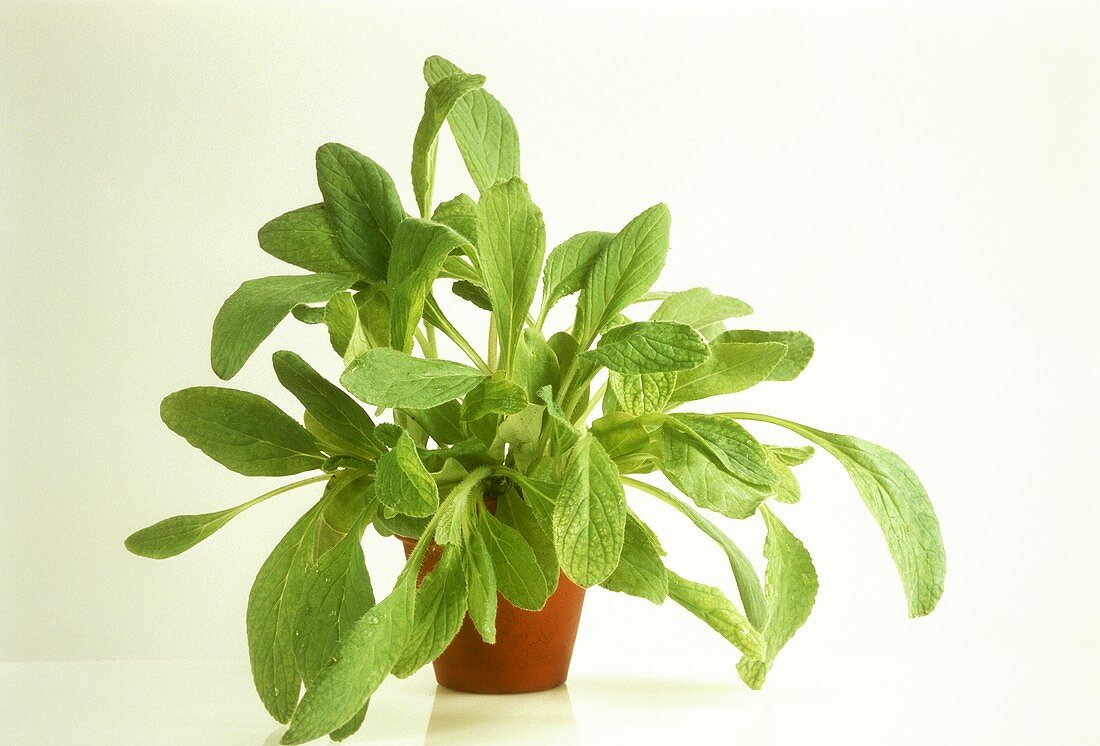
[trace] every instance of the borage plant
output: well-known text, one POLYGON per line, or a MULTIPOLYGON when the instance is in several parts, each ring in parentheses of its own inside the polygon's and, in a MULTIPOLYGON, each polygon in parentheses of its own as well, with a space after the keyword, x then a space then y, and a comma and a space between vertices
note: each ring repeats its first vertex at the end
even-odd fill
POLYGON ((345 366, 340 389, 293 352, 274 353, 275 375, 304 407, 303 425, 257 394, 221 387, 192 387, 167 396, 160 411, 167 426, 219 463, 248 477, 318 473, 217 513, 172 517, 129 536, 125 546, 138 555, 162 559, 183 552, 253 505, 297 487, 324 482, 324 494, 283 537, 258 573, 246 606, 249 653, 258 694, 273 717, 290 725, 283 743, 349 736, 361 725, 369 697, 390 673, 405 677, 443 654, 467 617, 486 642, 494 641, 498 605, 538 611, 563 583, 609 588, 660 604, 668 597, 709 625, 742 653, 736 670, 750 687, 759 689, 777 654, 810 613, 819 583, 810 556, 770 506, 799 501, 799 485, 791 469, 810 458, 814 446, 794 448, 761 443, 740 423, 753 420, 787 428, 840 460, 884 534, 914 617, 932 612, 942 592, 946 560, 937 520, 918 478, 895 453, 870 443, 760 413, 697 414, 679 411, 692 402, 798 376, 812 356, 813 342, 802 332, 726 329, 725 321, 751 313, 747 303, 700 288, 671 293, 652 291, 669 249, 670 214, 664 204, 648 208, 616 232, 584 232, 571 237, 545 256, 544 220, 519 175, 518 138, 510 114, 482 87, 484 80, 436 56, 425 62, 426 106, 413 142, 412 183, 420 218, 407 215, 389 175, 375 162, 344 145, 326 144, 316 154, 322 202, 283 214, 258 231, 262 249, 311 273, 249 280, 229 297, 214 320, 210 362, 218 377, 229 380, 286 315, 324 329, 345 366), (627 488, 675 508, 726 554, 740 599, 738 606, 717 588, 695 582, 667 568, 657 535, 627 506, 627 488), (376 604, 360 543, 365 529, 419 540, 389 595, 376 604), (434 207, 432 196, 438 134, 446 121, 481 198, 460 195, 434 207), (489 313, 488 350, 483 358, 444 314, 433 293, 444 279, 456 295, 489 313), (767 528, 763 585, 746 556, 705 513, 738 519, 760 516, 767 528), (549 335, 543 325, 556 303, 579 292, 572 327, 549 335), (469 357, 469 364, 439 359, 436 333, 446 336, 469 357), (393 422, 377 423, 344 389, 362 402, 392 413, 393 422), (684 497, 638 478, 659 471, 684 497), (646 302, 660 303, 646 321, 626 316, 646 302))

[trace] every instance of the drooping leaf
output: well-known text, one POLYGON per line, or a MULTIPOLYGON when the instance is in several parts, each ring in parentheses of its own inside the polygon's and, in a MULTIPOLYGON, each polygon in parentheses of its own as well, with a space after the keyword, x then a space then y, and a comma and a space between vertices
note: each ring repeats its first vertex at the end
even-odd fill
POLYGON ((491 644, 496 641, 497 583, 493 562, 487 546, 480 532, 471 530, 466 536, 464 560, 468 602, 468 610, 471 621, 484 641, 491 644))
POLYGON ((765 643, 762 635, 718 588, 687 580, 674 572, 668 571, 669 585, 668 594, 670 598, 707 624, 745 654, 747 658, 760 659, 765 655, 765 643))
POLYGON ((574 235, 553 249, 548 255, 543 272, 543 284, 542 311, 543 315, 561 299, 584 288, 596 257, 606 249, 608 243, 615 234, 606 232, 591 231, 574 235))
POLYGON ((434 514, 439 505, 439 495, 436 483, 421 461, 415 443, 407 432, 402 432, 394 447, 378 460, 375 490, 381 504, 399 513, 413 517, 426 517, 434 514))
POLYGON ((298 304, 291 309, 291 315, 303 323, 312 325, 324 323, 325 306, 312 306, 304 304, 298 304))
POLYGON ((443 225, 410 217, 399 225, 394 239, 388 272, 388 286, 390 293, 390 345, 403 352, 411 352, 413 335, 424 309, 425 302, 446 258, 453 251, 465 244, 465 239, 453 230, 443 225))
POLYGON ((492 305, 490 300, 484 289, 478 285, 468 281, 462 280, 453 283, 451 287, 453 293, 457 296, 472 303, 483 310, 492 312, 492 305))
MULTIPOLYGON (((447 119, 461 155, 478 190, 483 193, 496 184, 520 175, 519 142, 516 127, 510 115, 496 99, 483 89, 476 89, 461 98, 451 109, 447 119)), ((424 77, 430 86, 444 78, 464 71, 442 57, 431 56, 424 63, 424 77)))
POLYGON ((521 411, 528 406, 527 396, 523 389, 513 382, 498 376, 485 379, 467 394, 460 407, 460 419, 464 421, 473 421, 492 414, 508 415, 521 411))
POLYGON ((373 474, 360 471, 341 470, 333 475, 326 484, 323 503, 315 524, 314 559, 318 559, 340 543, 358 525, 372 520, 379 504, 373 488, 373 474))
POLYGON ((713 448, 720 456, 726 469, 742 480, 751 484, 770 486, 777 482, 776 475, 767 467, 767 454, 764 448, 745 428, 728 418, 716 415, 679 413, 670 416, 677 422, 690 429, 713 448))
POLYGON ((553 538, 562 569, 570 579, 583 587, 589 587, 603 581, 616 569, 622 549, 626 518, 625 497, 617 468, 598 441, 589 433, 577 441, 567 466, 559 495, 553 511, 553 538))
POLYGON ((267 399, 248 392, 218 387, 193 387, 170 394, 162 402, 160 410, 162 419, 169 428, 214 460, 232 470, 247 476, 285 476, 319 468, 324 458, 311 434, 267 399))
POLYGON ((671 218, 667 205, 660 204, 648 209, 632 220, 608 241, 606 247, 593 261, 586 288, 582 289, 578 305, 578 324, 575 324, 574 335, 585 347, 605 325, 650 288, 662 269, 668 249, 671 218))
POLYGON ((787 345, 787 349, 785 354, 768 376, 769 381, 792 381, 805 369, 813 355, 815 342, 807 335, 799 331, 776 331, 730 330, 720 334, 712 340, 716 343, 734 343, 738 342, 749 343, 776 342, 787 345))
POLYGON ((746 389, 768 379, 771 372, 786 353, 786 346, 779 343, 770 342, 766 343, 720 343, 711 345, 712 358, 697 367, 677 374, 677 383, 671 398, 672 402, 693 401, 718 395, 735 393, 746 389))
POLYGON ((804 437, 833 455, 847 471, 863 501, 879 524, 898 570, 908 602, 910 617, 927 615, 934 609, 943 592, 946 563, 945 552, 938 520, 925 489, 916 475, 898 455, 888 449, 852 436, 830 433, 776 417, 739 414, 734 419, 754 419, 782 426, 804 437))
POLYGON ((560 571, 550 532, 541 524, 530 504, 519 496, 515 491, 511 491, 498 500, 496 516, 502 523, 516 530, 533 551, 539 568, 543 574, 549 595, 556 590, 559 579, 560 571))
POLYGON ((499 520, 486 509, 479 512, 478 529, 484 539, 493 563, 494 573, 499 591, 511 603, 518 608, 534 611, 541 609, 549 596, 549 589, 534 551, 519 532, 499 520))
POLYGON ((407 217, 392 180, 386 171, 369 158, 344 145, 329 143, 318 148, 316 160, 318 182, 330 218, 340 238, 346 258, 358 267, 360 273, 369 280, 382 282, 386 280, 391 247, 398 225, 407 217))
POLYGON ((691 369, 696 367, 710 358, 710 349, 704 340, 689 325, 671 322, 634 322, 612 328, 602 336, 596 349, 582 353, 596 363, 618 373, 633 374, 666 373, 691 369))
POLYGON ((357 449, 351 453, 365 452, 367 456, 378 456, 383 450, 374 435, 374 423, 366 412, 344 391, 324 378, 298 355, 289 351, 279 351, 273 355, 273 366, 280 382, 305 408, 322 427, 357 449))
POLYGON ((225 301, 214 320, 210 351, 212 368, 221 379, 227 380, 236 374, 255 350, 297 304, 325 302, 332 296, 349 288, 353 281, 351 276, 324 274, 314 275, 265 277, 246 281, 225 301))
POLYGON ((360 528, 349 533, 307 570, 294 623, 294 653, 300 675, 307 688, 313 684, 324 667, 328 664, 351 627, 375 602, 372 588, 360 542, 362 532, 360 528))
POLYGON ((357 268, 345 256, 338 235, 328 216, 324 204, 314 204, 288 212, 266 223, 258 232, 259 245, 265 252, 283 261, 316 273, 354 276, 358 274, 357 268))
POLYGON ((378 348, 370 350, 355 360, 341 376, 341 382, 351 393, 363 401, 380 407, 426 409, 464 395, 476 386, 486 375, 471 367, 449 361, 417 358, 395 350, 378 348))
MULTIPOLYGON (((656 310, 650 318, 654 321, 663 320, 685 323, 701 331, 714 324, 719 323, 729 318, 744 316, 752 313, 751 306, 733 297, 717 295, 705 288, 699 287, 669 295, 656 310)), ((765 341, 763 340, 728 340, 732 341, 765 341)))
POLYGON ((436 165, 437 139, 440 130, 455 104, 465 95, 481 86, 485 80, 484 76, 455 73, 430 84, 425 96, 424 111, 414 139, 412 165, 412 180, 415 197, 423 217, 430 215, 436 165))
POLYGON ((648 600, 655 604, 662 604, 668 594, 669 582, 668 574, 660 555, 644 525, 633 513, 628 513, 624 536, 624 543, 619 563, 615 570, 601 585, 610 590, 629 594, 648 600))
POLYGON ((296 616, 308 568, 313 556, 314 522, 321 507, 321 501, 300 518, 276 546, 257 574, 248 598, 246 624, 251 669, 258 694, 270 714, 281 723, 288 722, 297 705, 301 687, 301 680, 294 654, 294 633, 296 616))
POLYGON ((178 555, 194 546, 210 536, 241 512, 244 506, 237 506, 228 509, 210 513, 195 515, 178 515, 165 519, 132 534, 125 541, 125 548, 134 554, 153 559, 163 559, 178 555))
POLYGON ((411 634, 394 668, 394 674, 400 678, 406 678, 439 656, 449 645, 459 630, 466 614, 466 583, 461 549, 456 546, 447 546, 435 567, 424 578, 417 593, 414 622, 411 634))
POLYGON ((653 373, 633 374, 610 371, 609 376, 609 389, 614 395, 617 403, 625 411, 638 416, 663 411, 671 399, 677 380, 677 373, 653 373))
POLYGON ((768 614, 762 631, 766 646, 766 656, 745 656, 736 666, 742 679, 753 689, 759 689, 777 654, 807 619, 814 604, 818 587, 817 574, 809 554, 800 540, 793 536, 774 514, 765 507, 760 510, 768 529, 764 552, 767 562, 765 577, 765 592, 768 608, 768 614))
POLYGON ((478 220, 479 253, 482 272, 498 326, 502 370, 509 371, 514 352, 535 294, 545 251, 545 228, 541 212, 532 201, 526 185, 518 179, 512 179, 495 186, 484 192, 479 203, 478 220))
POLYGON ((369 610, 352 625, 341 642, 336 661, 323 669, 294 712, 289 730, 282 737, 282 744, 302 744, 336 730, 355 717, 394 666, 411 633, 414 619, 416 574, 411 572, 401 576, 389 596, 369 610))

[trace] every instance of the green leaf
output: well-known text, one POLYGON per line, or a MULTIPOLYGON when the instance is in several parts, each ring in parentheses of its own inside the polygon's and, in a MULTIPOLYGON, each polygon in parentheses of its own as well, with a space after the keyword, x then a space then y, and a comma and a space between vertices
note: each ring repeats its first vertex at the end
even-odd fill
POLYGON ((466 584, 462 554, 458 546, 446 546, 437 564, 424 578, 417 593, 414 622, 410 636, 393 670, 394 674, 400 678, 406 678, 439 656, 448 647, 460 628, 466 614, 466 584))
POLYGON ((597 332, 649 289, 660 274, 668 250, 671 218, 667 205, 659 204, 648 209, 632 220, 607 243, 606 249, 593 260, 586 288, 582 289, 578 305, 578 324, 575 324, 574 335, 580 342, 582 348, 586 348, 597 332))
POLYGON ((357 471, 342 470, 334 474, 326 484, 322 507, 316 521, 314 544, 314 560, 318 559, 342 542, 357 524, 369 522, 374 516, 378 503, 373 486, 374 474, 357 471))
POLYGON ((454 106, 463 96, 482 86, 485 80, 484 76, 456 73, 431 84, 425 95, 424 112, 414 139, 412 165, 412 180, 415 197, 423 217, 430 215, 436 165, 437 139, 441 127, 454 106))
POLYGON ((500 521, 487 510, 480 510, 477 528, 484 539, 493 563, 494 573, 500 593, 516 607, 531 611, 537 611, 543 607, 549 595, 547 583, 533 549, 518 531, 500 521))
POLYGON ((628 513, 624 536, 624 543, 619 563, 615 570, 601 585, 610 590, 624 593, 648 600, 655 604, 662 604, 668 594, 669 577, 660 555, 651 538, 651 533, 633 513, 628 513))
POLYGON ((616 372, 629 374, 666 373, 694 368, 710 358, 710 349, 704 340, 689 325, 670 322, 634 322, 612 328, 602 336, 596 349, 583 353, 585 357, 616 372))
POLYGON ((514 352, 535 294, 545 251, 545 229, 541 211, 532 202, 526 185, 517 178, 501 183, 484 192, 479 203, 478 220, 479 253, 482 273, 498 325, 502 370, 509 371, 514 352))
MULTIPOLYGON (((478 190, 483 193, 496 184, 520 175, 518 132, 510 115, 496 99, 483 89, 476 89, 462 97, 451 109, 447 119, 461 155, 478 190)), ((446 77, 464 72, 443 57, 431 56, 424 63, 424 78, 431 86, 446 77)))
POLYGON ((637 416, 663 411, 670 400, 676 385, 677 377, 676 373, 653 373, 633 374, 610 371, 609 376, 609 387, 621 409, 637 416))
POLYGON ((395 235, 388 273, 388 286, 390 290, 390 345, 403 352, 411 352, 413 335, 423 313, 425 302, 445 260, 451 252, 467 243, 464 238, 447 226, 411 217, 401 223, 395 235))
POLYGON ((460 418, 464 421, 473 421, 492 414, 508 415, 522 411, 529 404, 525 391, 518 385, 508 380, 495 376, 483 380, 465 396, 460 409, 460 418))
POLYGON ((604 251, 614 234, 606 232, 591 231, 576 234, 553 249, 548 255, 543 272, 542 314, 544 315, 561 299, 584 288, 596 258, 604 251))
POLYGON ((743 427, 728 418, 716 415, 681 413, 672 415, 672 419, 691 430, 713 448, 721 457, 723 465, 730 473, 751 484, 770 486, 777 483, 777 477, 767 466, 767 454, 763 446, 743 427))
POLYGON ((477 245, 477 203, 469 196, 465 194, 460 194, 450 200, 439 204, 432 215, 432 221, 446 225, 461 235, 472 245, 477 245))
POLYGON ((795 466, 803 464, 813 456, 814 452, 814 446, 790 447, 766 446, 767 450, 788 466, 795 466))
POLYGON ((297 705, 301 687, 301 680, 294 654, 294 633, 296 616, 308 568, 313 556, 314 523, 322 505, 323 500, 302 516, 276 546, 257 574, 248 598, 246 624, 251 669, 258 694, 270 714, 281 723, 288 722, 297 705))
POLYGON ((467 393, 487 376, 471 367, 445 360, 424 360, 395 350, 379 348, 368 351, 353 362, 341 377, 342 385, 362 401, 382 407, 425 409, 436 406, 467 393))
POLYGON ((930 614, 942 595, 946 570, 946 558, 939 523, 926 491, 917 476, 899 456, 890 450, 856 437, 826 432, 793 422, 768 416, 738 413, 734 419, 753 419, 785 427, 821 447, 836 458, 847 471, 863 501, 879 524, 900 576, 907 597, 910 616, 916 617, 930 614))
POLYGON ((439 495, 436 483, 421 461, 415 443, 407 432, 403 432, 392 449, 378 460, 375 487, 378 498, 383 505, 397 512, 413 517, 425 517, 433 515, 439 506, 439 495))
POLYGON ((245 503, 244 505, 206 514, 173 516, 131 534, 125 541, 125 548, 134 554, 153 559, 163 559, 178 555, 194 546, 210 536, 252 503, 245 503))
POLYGON ((339 728, 333 731, 329 735, 330 739, 336 742, 342 741, 357 732, 364 722, 369 702, 369 699, 353 718, 339 728))
POLYGON ((211 344, 211 364, 215 373, 224 380, 231 378, 241 369, 249 357, 297 304, 326 302, 333 295, 347 289, 354 279, 343 275, 318 274, 314 275, 265 277, 246 281, 225 301, 214 320, 211 344))
POLYGON ((580 436, 580 432, 564 413, 553 398, 553 392, 550 386, 544 386, 536 393, 545 405, 550 431, 559 451, 563 452, 573 447, 580 436))
POLYGON ((337 654, 337 660, 323 670, 312 687, 308 689, 294 713, 289 730, 284 734, 281 744, 302 744, 336 730, 355 717, 394 666, 412 631, 415 605, 415 571, 401 575, 391 595, 370 609, 354 623, 343 639, 337 654))
POLYGON ((560 383, 561 370, 556 355, 539 332, 532 328, 525 328, 522 333, 516 351, 513 367, 514 380, 524 387, 529 399, 534 399, 539 389, 547 385, 556 386, 560 383))
POLYGON ((318 182, 330 218, 340 238, 346 258, 357 267, 363 276, 372 281, 385 281, 392 242, 399 224, 407 217, 391 178, 386 171, 369 158, 344 145, 329 143, 318 148, 316 160, 318 182))
MULTIPOLYGON (((733 297, 717 295, 702 286, 673 294, 666 298, 651 316, 652 321, 674 321, 688 324, 699 331, 732 317, 744 316, 752 313, 751 306, 733 297)), ((727 340, 731 341, 766 341, 764 340, 727 340)))
POLYGON ((800 484, 788 465, 769 448, 767 448, 767 465, 778 479, 775 488, 776 492, 775 499, 780 502, 791 504, 799 502, 801 495, 800 484))
POLYGON ((730 518, 741 519, 751 516, 759 504, 773 492, 770 488, 748 483, 727 471, 726 462, 715 456, 713 450, 692 431, 667 420, 653 434, 662 471, 672 484, 699 506, 718 512, 730 518))
POLYGON ((617 461, 649 446, 651 441, 649 434, 637 418, 625 412, 616 412, 600 418, 591 423, 590 430, 604 448, 610 457, 617 461))
POLYGON ((466 542, 464 556, 465 573, 468 599, 468 610, 471 621, 485 642, 492 644, 496 641, 497 582, 491 555, 483 537, 477 530, 466 533, 466 542))
POLYGON ((786 345, 770 342, 766 343, 721 343, 711 345, 712 358, 695 368, 677 374, 677 384, 670 400, 675 403, 697 400, 717 395, 736 393, 751 387, 767 379, 771 372, 786 353, 786 345))
POLYGON ((162 420, 172 430, 214 460, 232 470, 247 476, 285 476, 319 468, 324 458, 311 434, 267 399, 248 392, 218 387, 193 387, 170 394, 162 402, 160 410, 162 420))
POLYGON ((491 301, 485 291, 482 287, 472 282, 464 280, 460 280, 453 283, 451 287, 453 293, 457 296, 472 303, 483 310, 492 311, 491 301))
POLYGON ((669 570, 668 575, 669 583, 668 594, 670 598, 707 624, 750 658, 761 659, 765 654, 765 642, 760 632, 756 630, 748 620, 718 588, 690 581, 669 570))
POLYGON ((458 400, 450 400, 434 407, 423 409, 406 409, 402 411, 418 424, 438 445, 450 445, 462 441, 466 436, 462 429, 460 421, 460 406, 458 400))
POLYGON ((785 344, 787 348, 786 353, 769 375, 767 381, 793 381, 807 366, 814 353, 814 342, 808 335, 799 331, 774 331, 732 330, 723 332, 713 339, 714 343, 734 343, 738 342, 749 343, 775 342, 785 344))
POLYGON ((548 594, 552 594, 556 590, 560 574, 560 570, 550 532, 543 527, 530 504, 519 496, 515 491, 510 491, 499 500, 495 516, 504 524, 516 530, 533 551, 539 568, 546 583, 548 594))
POLYGON ((303 323, 311 325, 324 323, 325 306, 312 306, 304 304, 298 304, 291 309, 291 313, 295 318, 303 323))
POLYGON ((337 293, 330 298, 324 307, 323 320, 328 331, 331 346, 341 357, 345 356, 355 330, 358 309, 350 293, 337 293))
POLYGON ((745 656, 736 666, 744 682, 754 689, 761 688, 767 672, 778 653, 808 618, 815 601, 818 585, 818 577, 810 556, 802 542, 792 535, 773 513, 765 507, 760 510, 768 529, 764 552, 767 562, 765 577, 765 591, 768 609, 767 617, 762 630, 766 646, 766 656, 745 656))
POLYGON ((527 469, 538 455, 538 440, 541 435, 544 407, 530 403, 525 409, 502 419, 496 433, 502 441, 510 446, 509 455, 514 459, 516 468, 527 469))
POLYGON ((562 569, 569 578, 582 587, 590 587, 606 579, 616 569, 622 549, 626 518, 625 497, 617 468, 598 441, 589 433, 580 438, 573 450, 553 513, 553 538, 562 569))
POLYGON ((358 274, 356 267, 345 258, 340 240, 323 204, 314 204, 288 212, 268 222, 258 232, 259 246, 267 253, 285 262, 319 274, 334 274, 354 276, 358 274))
POLYGON ((374 423, 366 412, 344 391, 324 378, 298 355, 289 351, 278 351, 273 356, 273 367, 280 382, 305 408, 324 429, 356 448, 353 454, 363 452, 368 456, 378 456, 383 450, 374 435, 374 423))
POLYGON ((558 501, 561 485, 513 472, 511 476, 520 488, 526 505, 531 508, 532 512, 545 532, 552 537, 554 532, 553 527, 553 517, 554 507, 558 501))
POLYGON ((307 687, 312 686, 323 668, 328 664, 352 625, 376 603, 360 543, 361 529, 349 532, 331 551, 323 554, 307 572, 302 587, 294 628, 294 654, 301 677, 307 687))

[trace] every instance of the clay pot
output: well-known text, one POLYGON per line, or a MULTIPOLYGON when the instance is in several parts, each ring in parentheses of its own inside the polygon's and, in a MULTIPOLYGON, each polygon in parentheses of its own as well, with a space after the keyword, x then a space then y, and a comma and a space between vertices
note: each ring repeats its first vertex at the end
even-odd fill
MULTIPOLYGON (((561 573, 557 588, 541 610, 533 612, 517 608, 498 594, 495 644, 484 643, 467 614, 458 633, 450 645, 433 663, 438 684, 456 691, 487 694, 505 694, 541 691, 557 687, 566 681, 577 632, 585 591, 561 573)), ((426 554, 419 573, 418 583, 437 563, 442 553, 440 545, 433 544, 426 554)), ((407 559, 416 545, 416 540, 400 536, 407 559)))

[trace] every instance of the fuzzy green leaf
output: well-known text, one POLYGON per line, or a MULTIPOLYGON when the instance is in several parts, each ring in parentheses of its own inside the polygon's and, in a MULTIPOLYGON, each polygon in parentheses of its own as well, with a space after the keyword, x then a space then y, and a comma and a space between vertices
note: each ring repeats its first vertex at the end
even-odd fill
POLYGON ((339 238, 323 204, 314 204, 288 212, 266 223, 258 232, 259 245, 265 252, 283 261, 316 273, 354 276, 358 274, 357 268, 345 257, 339 238))
POLYGON ((411 572, 401 576, 391 594, 368 611, 353 624, 341 642, 336 661, 327 666, 308 690, 295 711, 289 729, 282 737, 282 744, 302 744, 336 730, 355 717, 394 666, 412 631, 415 605, 415 573, 411 572))
POLYGON ((513 179, 490 188, 483 194, 479 203, 478 222, 479 251, 482 272, 498 326, 502 370, 509 371, 514 352, 535 294, 545 251, 545 229, 541 211, 532 202, 526 185, 518 179, 513 179))
POLYGON ((213 370, 222 380, 228 380, 236 374, 255 350, 297 304, 326 302, 333 295, 349 288, 353 281, 351 276, 325 274, 265 277, 246 281, 225 300, 214 321, 211 340, 210 357, 213 370))
POLYGON ((580 438, 573 450, 553 513, 553 538, 562 569, 570 579, 583 587, 590 587, 606 579, 616 569, 622 549, 626 518, 625 496, 616 466, 596 439, 589 433, 580 438))
POLYGON ((779 343, 770 342, 766 343, 721 343, 711 345, 712 358, 695 368, 677 373, 677 383, 671 398, 672 402, 693 401, 718 395, 735 393, 746 389, 766 380, 779 362, 786 355, 786 346, 779 343))
POLYGON ((612 328, 602 336, 596 349, 583 353, 583 356, 618 373, 633 374, 667 373, 686 370, 696 367, 710 358, 710 350, 706 342, 689 325, 672 322, 634 322, 612 328))
POLYGON ((491 644, 496 642, 497 584, 493 561, 483 536, 477 531, 471 531, 466 536, 464 560, 468 602, 468 610, 471 621, 484 641, 491 644))
POLYGON ((491 556, 498 589, 503 596, 516 607, 535 612, 542 608, 550 594, 547 584, 533 549, 518 531, 500 521, 487 510, 482 510, 479 515, 478 526, 491 556))
POLYGON ((767 377, 768 381, 793 381, 806 367, 814 354, 814 342, 808 335, 799 331, 774 331, 732 330, 723 332, 714 338, 712 342, 719 343, 741 342, 748 343, 777 342, 787 345, 787 352, 767 377))
POLYGON ((424 578, 417 593, 414 624, 408 640, 394 668, 394 674, 400 678, 406 678, 439 656, 449 645, 459 630, 466 614, 466 585, 461 550, 455 546, 447 546, 437 564, 424 578))
MULTIPOLYGON (((520 156, 518 134, 513 120, 501 104, 484 89, 476 89, 459 99, 451 109, 447 119, 461 155, 478 190, 483 193, 496 184, 520 175, 520 156)), ((446 77, 462 73, 461 69, 442 57, 431 56, 424 63, 424 77, 430 86, 446 77)))
POLYGON ((766 646, 766 656, 747 655, 736 666, 744 682, 754 689, 761 688, 767 672, 779 651, 806 621, 814 604, 818 587, 818 577, 810 556, 801 541, 792 535, 773 513, 762 507, 761 512, 768 529, 764 552, 767 562, 765 577, 765 593, 768 609, 767 617, 762 630, 766 646))
POLYGON ((357 266, 364 277, 374 281, 385 281, 392 242, 399 224, 407 217, 392 180, 385 170, 369 158, 344 145, 329 142, 319 148, 316 155, 317 178, 329 216, 340 238, 346 258, 357 266))
POLYGON ((484 380, 468 393, 461 404, 460 417, 462 421, 473 421, 492 414, 508 415, 522 411, 529 403, 524 389, 511 381, 497 377, 484 380))
POLYGON ((484 76, 456 73, 431 84, 425 95, 424 111, 414 139, 412 165, 412 180, 415 197, 423 217, 430 215, 436 165, 437 139, 440 130, 455 104, 468 93, 481 87, 485 80, 484 76))
POLYGON ((648 209, 632 220, 608 242, 606 247, 593 261, 586 286, 581 292, 578 304, 578 322, 575 326, 574 335, 585 347, 605 325, 648 290, 660 274, 668 251, 671 216, 666 205, 660 204, 648 209))
POLYGON ((574 235, 553 249, 547 257, 543 273, 542 313, 544 314, 561 299, 586 287, 591 268, 596 259, 606 248, 614 233, 591 231, 574 235))
POLYGON ((487 376, 471 367, 445 360, 425 360, 395 350, 382 348, 370 350, 355 360, 341 376, 341 382, 350 392, 362 401, 382 407, 424 409, 436 406, 467 393, 487 376))
MULTIPOLYGON (((656 310, 650 318, 654 321, 674 321, 687 324, 700 331, 729 318, 744 316, 752 313, 751 306, 733 297, 717 295, 705 288, 699 287, 669 295, 656 310)), ((759 341, 757 340, 728 340, 732 341, 759 341)))
POLYGON ((415 443, 407 432, 402 432, 393 448, 378 460, 375 490, 381 504, 399 513, 413 517, 425 517, 433 515, 439 506, 439 495, 436 483, 421 461, 415 443))
POLYGON ((169 428, 214 460, 232 470, 247 476, 285 476, 319 468, 324 458, 313 436, 294 420, 265 398, 248 392, 218 387, 194 387, 169 394, 162 402, 160 410, 162 419, 169 428))
POLYGON ((669 583, 668 594, 670 598, 707 624, 745 654, 748 658, 761 659, 765 654, 765 643, 762 635, 718 588, 690 581, 669 570, 668 575, 669 583))

